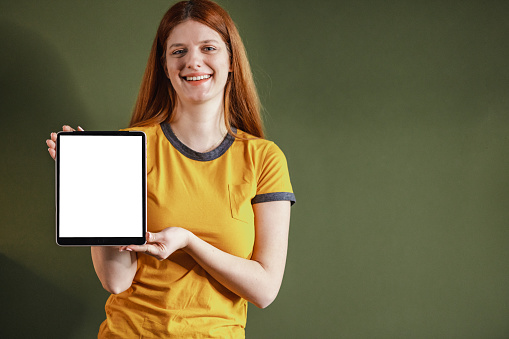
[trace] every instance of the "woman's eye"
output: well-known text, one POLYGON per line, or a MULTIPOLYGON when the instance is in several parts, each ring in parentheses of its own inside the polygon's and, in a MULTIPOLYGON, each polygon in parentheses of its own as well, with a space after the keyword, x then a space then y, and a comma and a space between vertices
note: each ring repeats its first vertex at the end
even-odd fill
POLYGON ((216 48, 212 46, 211 46, 204 47, 204 50, 207 51, 212 51, 216 50, 216 48))
POLYGON ((173 55, 178 55, 184 53, 184 50, 183 49, 180 49, 176 50, 170 53, 173 55))

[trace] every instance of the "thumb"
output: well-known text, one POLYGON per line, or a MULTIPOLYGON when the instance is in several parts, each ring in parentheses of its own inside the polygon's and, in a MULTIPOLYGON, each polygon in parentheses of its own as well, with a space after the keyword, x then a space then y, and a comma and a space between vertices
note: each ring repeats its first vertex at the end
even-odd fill
POLYGON ((157 233, 147 232, 146 235, 147 243, 151 243, 158 242, 159 239, 160 241, 160 235, 157 233))

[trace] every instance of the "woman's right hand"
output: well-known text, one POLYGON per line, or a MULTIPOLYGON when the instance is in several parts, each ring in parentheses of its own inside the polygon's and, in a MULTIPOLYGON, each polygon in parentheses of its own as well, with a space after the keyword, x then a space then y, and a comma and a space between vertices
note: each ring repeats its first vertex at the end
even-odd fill
MULTIPOLYGON (((56 149, 57 133, 53 132, 50 135, 50 139, 45 140, 48 147, 48 151, 51 157, 55 160, 56 158, 56 149)), ((61 128, 66 132, 71 132, 76 130, 67 125, 65 125, 61 128)), ((85 131, 80 127, 78 126, 78 131, 85 131)))

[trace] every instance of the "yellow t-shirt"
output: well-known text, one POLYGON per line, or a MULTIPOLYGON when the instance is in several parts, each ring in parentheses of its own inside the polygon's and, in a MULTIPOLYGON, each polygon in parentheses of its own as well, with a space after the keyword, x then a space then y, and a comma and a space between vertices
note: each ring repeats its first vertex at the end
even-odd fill
MULTIPOLYGON (((205 241, 226 252, 247 259, 251 257, 255 238, 253 204, 266 201, 285 200, 295 201, 284 154, 274 143, 263 139, 240 140, 228 135, 216 149, 206 153, 199 153, 190 149, 178 140, 167 123, 148 127, 129 129, 144 131, 147 136, 147 225, 149 232, 157 232, 171 226, 186 228, 205 241)), ((107 318, 101 325, 98 338, 244 338, 247 310, 247 301, 230 291, 215 280, 186 253, 180 249, 165 260, 161 261, 138 252, 138 268, 131 287, 123 293, 110 296, 105 307, 107 318)), ((237 134, 241 137, 253 137, 239 130, 237 134)))

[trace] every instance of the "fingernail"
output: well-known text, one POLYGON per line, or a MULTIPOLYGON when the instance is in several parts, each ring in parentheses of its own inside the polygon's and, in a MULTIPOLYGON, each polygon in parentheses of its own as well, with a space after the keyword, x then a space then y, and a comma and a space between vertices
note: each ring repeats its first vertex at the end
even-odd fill
POLYGON ((133 250, 129 248, 126 248, 126 250, 132 252, 133 250))

